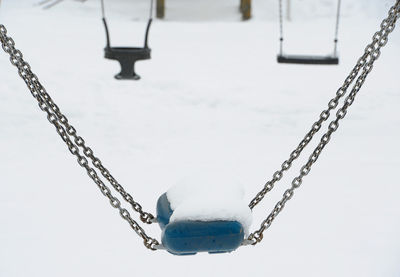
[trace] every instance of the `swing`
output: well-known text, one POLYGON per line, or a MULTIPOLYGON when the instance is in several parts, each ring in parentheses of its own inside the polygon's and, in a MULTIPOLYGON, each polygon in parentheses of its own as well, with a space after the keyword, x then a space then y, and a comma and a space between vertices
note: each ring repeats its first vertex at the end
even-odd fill
POLYGON ((332 55, 321 56, 311 55, 292 55, 284 54, 283 49, 283 43, 284 39, 283 34, 283 19, 282 4, 282 0, 279 0, 279 9, 280 31, 280 52, 277 57, 278 63, 297 64, 312 65, 339 65, 339 58, 337 54, 338 32, 339 26, 340 14, 341 0, 338 0, 336 19, 335 35, 334 44, 334 50, 332 55))
POLYGON ((150 14, 147 25, 145 35, 144 47, 111 47, 110 37, 109 30, 105 14, 104 0, 101 0, 102 14, 102 19, 105 30, 106 36, 106 46, 104 50, 105 54, 104 56, 106 59, 115 60, 119 62, 121 67, 121 72, 114 77, 118 80, 139 80, 140 76, 136 74, 135 69, 135 63, 138 61, 151 59, 151 50, 148 45, 148 41, 149 33, 152 21, 153 3, 154 0, 151 0, 150 9, 150 14))
MULTIPOLYGON (((303 182, 305 177, 310 173, 314 164, 337 130, 342 119, 344 119, 349 109, 373 68, 376 60, 380 58, 381 50, 387 43, 388 38, 394 29, 397 21, 400 17, 400 0, 396 0, 395 4, 390 9, 387 17, 381 23, 380 30, 373 35, 372 42, 368 45, 352 70, 318 118, 312 125, 310 130, 270 179, 246 207, 251 211, 257 206, 282 178, 286 171, 290 169, 293 163, 302 153, 329 118, 331 114, 336 111, 336 116, 330 123, 327 130, 322 136, 317 146, 281 198, 256 231, 247 235, 244 231, 244 225, 238 220, 229 220, 229 217, 217 216, 216 218, 187 220, 181 217, 173 219, 178 211, 179 207, 172 207, 170 191, 159 198, 157 205, 157 217, 145 211, 110 173, 81 136, 77 132, 46 91, 23 57, 22 53, 16 49, 13 39, 7 35, 7 31, 4 25, 0 25, 0 42, 4 51, 9 54, 11 63, 17 67, 19 75, 25 82, 32 95, 37 101, 41 110, 46 114, 49 122, 53 125, 71 153, 76 157, 79 164, 98 187, 103 195, 108 199, 111 205, 143 240, 145 247, 151 250, 164 249, 173 254, 182 255, 200 252, 221 253, 230 252, 241 246, 258 244, 263 240, 264 232, 269 229, 276 218, 281 212, 303 182), (133 211, 138 213, 142 222, 148 224, 159 222, 162 230, 162 238, 161 243, 156 239, 148 235, 138 222, 134 220, 129 212, 106 184, 104 180, 108 181, 115 190, 131 206, 133 211), (344 99, 343 105, 339 107, 339 102, 344 99), (348 90, 353 83, 352 89, 348 90)), ((203 208, 207 208, 208 204, 203 202, 203 208)))
MULTIPOLYGON (((158 199, 157 206, 157 220, 162 230, 162 245, 171 253, 177 255, 193 255, 199 252, 209 252, 210 254, 231 252, 238 248, 242 244, 244 240, 245 233, 243 224, 236 220, 230 220, 219 218, 217 219, 204 221, 189 219, 171 221, 171 218, 175 211, 171 207, 171 203, 166 192, 158 199)), ((206 194, 203 198, 207 199, 206 194)))

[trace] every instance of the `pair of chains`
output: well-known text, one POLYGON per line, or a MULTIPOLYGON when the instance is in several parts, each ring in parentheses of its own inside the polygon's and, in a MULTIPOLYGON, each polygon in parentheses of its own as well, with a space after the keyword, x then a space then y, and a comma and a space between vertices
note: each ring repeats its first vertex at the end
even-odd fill
POLYGON ((143 240, 146 247, 154 251, 160 244, 157 240, 148 236, 144 230, 131 216, 128 210, 122 207, 120 200, 112 194, 111 189, 103 182, 98 173, 99 172, 123 198, 127 202, 131 205, 133 210, 140 214, 141 221, 148 224, 155 222, 155 218, 152 214, 143 211, 142 206, 128 193, 124 189, 104 166, 99 158, 95 156, 94 152, 90 147, 86 145, 85 140, 79 135, 74 127, 69 122, 67 118, 61 111, 41 84, 37 76, 31 70, 30 66, 23 58, 21 51, 15 48, 15 43, 13 39, 7 35, 7 31, 4 25, 0 25, 0 40, 3 50, 10 55, 10 60, 13 65, 17 67, 19 75, 25 82, 32 95, 37 101, 40 109, 46 113, 48 121, 55 127, 57 132, 65 143, 73 156, 75 156, 79 165, 84 168, 89 176, 99 188, 103 195, 109 199, 111 205, 118 210, 122 218, 127 221, 132 228, 143 240), (90 160, 92 165, 88 161, 90 160))
MULTIPOLYGON (((395 5, 390 8, 387 18, 382 21, 380 30, 374 34, 372 41, 365 49, 364 53, 336 93, 335 97, 330 100, 327 108, 320 115, 319 119, 312 125, 311 129, 297 147, 283 163, 280 169, 274 173, 272 179, 266 183, 263 188, 250 203, 248 207, 252 209, 263 200, 267 193, 271 191, 277 182, 281 180, 285 172, 291 168, 293 163, 300 155, 313 138, 320 130, 324 122, 328 120, 332 112, 336 110, 336 118, 330 122, 328 130, 322 137, 318 145, 314 150, 305 165, 301 168, 300 173, 292 182, 290 188, 286 190, 282 198, 263 222, 258 230, 250 234, 245 243, 254 245, 262 241, 264 231, 268 229, 277 216, 281 213, 287 202, 294 196, 295 190, 301 186, 304 178, 310 173, 313 165, 318 159, 321 153, 331 139, 332 135, 339 127, 339 122, 345 118, 348 110, 372 69, 381 52, 381 48, 387 44, 389 34, 394 30, 396 22, 400 17, 400 0, 396 0, 395 5), (355 84, 345 99, 343 104, 338 110, 340 100, 345 97, 350 86, 355 80, 355 84)), ((86 145, 85 141, 77 132, 46 91, 35 74, 31 71, 31 67, 23 58, 22 52, 15 48, 15 41, 8 36, 5 26, 0 24, 0 42, 4 51, 9 54, 11 63, 17 67, 19 75, 25 82, 32 95, 37 101, 40 109, 46 113, 48 121, 55 127, 57 132, 65 143, 72 155, 76 157, 78 164, 83 168, 98 187, 104 196, 108 198, 112 207, 118 210, 120 215, 143 240, 145 245, 148 249, 155 250, 161 248, 160 243, 154 238, 148 236, 142 227, 131 216, 128 210, 123 207, 119 199, 112 194, 111 190, 102 180, 98 173, 99 172, 123 198, 127 202, 132 206, 133 210, 139 214, 142 222, 150 224, 156 221, 155 217, 150 213, 143 211, 142 206, 132 198, 109 172, 95 155, 92 149, 86 145)))
POLYGON ((364 53, 359 59, 357 63, 342 85, 337 91, 335 97, 330 100, 328 104, 328 108, 322 111, 318 120, 312 126, 310 130, 299 144, 295 150, 291 153, 289 158, 283 162, 280 169, 274 173, 272 179, 267 182, 263 188, 250 203, 249 207, 252 209, 263 200, 266 194, 272 190, 277 182, 281 180, 285 172, 289 170, 293 163, 320 130, 324 122, 328 120, 332 112, 336 111, 336 118, 329 123, 328 130, 322 137, 318 145, 313 151, 306 164, 301 167, 300 174, 292 180, 290 188, 286 190, 281 200, 275 206, 272 211, 262 223, 259 229, 249 235, 247 243, 255 245, 263 239, 263 234, 271 225, 274 220, 283 209, 288 201, 293 197, 295 190, 301 186, 304 178, 310 173, 313 165, 318 159, 323 150, 331 139, 333 134, 339 127, 339 122, 345 118, 349 108, 353 103, 357 94, 363 85, 367 77, 372 70, 375 62, 380 56, 381 52, 381 48, 387 44, 389 34, 394 30, 396 22, 400 16, 400 0, 397 0, 394 6, 390 8, 387 18, 383 20, 380 26, 380 30, 373 35, 372 41, 365 49, 364 53), (344 104, 338 109, 340 99, 345 97, 350 86, 356 80, 354 85, 344 101, 344 104))

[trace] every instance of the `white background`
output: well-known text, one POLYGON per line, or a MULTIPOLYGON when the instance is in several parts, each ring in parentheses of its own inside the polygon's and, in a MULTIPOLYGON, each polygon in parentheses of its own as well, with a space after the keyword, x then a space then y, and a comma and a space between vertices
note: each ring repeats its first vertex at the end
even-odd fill
MULTIPOLYGON (((136 70, 144 77, 140 82, 117 82, 112 77, 119 69, 118 63, 102 59, 105 40, 98 1, 90 0, 84 4, 74 1, 67 1, 45 12, 31 0, 2 0, 0 18, 49 92, 111 172, 147 211, 155 211, 156 198, 181 179, 191 180, 201 175, 213 183, 214 175, 226 175, 226 179, 241 182, 246 189, 249 201, 287 157, 311 126, 350 71, 393 1, 344 1, 340 38, 341 66, 307 66, 279 65, 275 62, 278 45, 277 1, 254 1, 254 18, 248 22, 241 22, 236 1, 167 1, 167 17, 164 21, 156 20, 151 31, 152 60, 139 63, 136 70)), ((106 200, 75 161, 37 106, 5 54, 0 54, 0 277, 29 276, 267 276, 400 276, 400 224, 399 177, 400 155, 399 108, 400 98, 399 71, 400 31, 396 29, 350 112, 310 175, 258 246, 242 248, 232 254, 176 257, 164 252, 150 252, 144 248, 141 241, 106 200)), ((334 26, 335 1, 293 1, 293 22, 285 25, 287 52, 327 54, 331 52, 334 26)), ((149 1, 109 0, 107 4, 113 43, 130 45, 142 43, 149 1)), ((254 211, 254 231, 280 197, 300 167, 300 161, 254 211)), ((159 226, 146 226, 148 233, 159 238, 159 226)), ((308 157, 311 147, 304 155, 301 164, 308 157)))

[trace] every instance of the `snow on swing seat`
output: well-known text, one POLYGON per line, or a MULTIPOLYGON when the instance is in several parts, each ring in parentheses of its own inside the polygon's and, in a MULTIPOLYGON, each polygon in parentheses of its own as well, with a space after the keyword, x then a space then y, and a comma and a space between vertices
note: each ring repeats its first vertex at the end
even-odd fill
POLYGON ((180 255, 192 255, 199 252, 220 253, 232 252, 238 248, 242 243, 249 230, 252 220, 252 216, 251 211, 244 199, 244 193, 242 189, 237 186, 208 186, 204 184, 196 185, 179 185, 172 188, 161 196, 157 203, 157 218, 162 230, 162 242, 167 251, 173 254, 180 255))

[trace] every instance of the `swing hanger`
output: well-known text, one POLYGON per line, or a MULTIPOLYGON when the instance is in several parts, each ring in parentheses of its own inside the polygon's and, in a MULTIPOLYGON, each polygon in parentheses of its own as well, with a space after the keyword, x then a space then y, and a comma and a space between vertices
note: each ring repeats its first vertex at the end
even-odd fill
POLYGON ((205 251, 213 253, 229 252, 234 250, 241 245, 255 245, 262 241, 265 232, 284 208, 295 192, 302 184, 304 179, 310 172, 314 163, 316 163, 320 155, 340 125, 340 121, 344 119, 349 109, 381 53, 381 49, 387 44, 389 35, 394 30, 396 22, 400 17, 400 0, 396 0, 395 4, 390 9, 387 17, 381 23, 380 30, 373 35, 372 42, 366 47, 364 52, 342 85, 328 104, 328 108, 322 111, 318 120, 313 123, 310 130, 296 148, 282 164, 280 169, 275 172, 272 177, 250 203, 249 207, 252 211, 283 177, 284 173, 290 169, 294 161, 301 155, 303 151, 335 110, 337 115, 330 123, 327 132, 322 136, 318 145, 314 150, 306 163, 301 168, 299 175, 293 179, 290 188, 286 190, 281 199, 256 231, 244 237, 243 228, 234 222, 225 221, 209 222, 168 222, 173 212, 168 197, 164 194, 160 197, 157 206, 157 218, 163 230, 162 243, 147 234, 143 228, 132 217, 129 211, 123 207, 121 202, 112 192, 109 186, 104 183, 98 172, 133 209, 134 212, 138 213, 142 222, 149 224, 156 222, 156 216, 144 211, 142 207, 118 182, 86 143, 52 99, 31 69, 30 65, 24 60, 21 51, 15 48, 14 40, 8 35, 4 25, 0 25, 0 40, 3 50, 10 55, 10 62, 17 67, 19 75, 25 82, 33 97, 37 100, 39 107, 47 116, 48 121, 53 125, 73 156, 77 157, 77 162, 87 173, 92 180, 121 216, 143 240, 145 247, 151 250, 165 249, 174 254, 182 255, 205 251), (344 97, 344 104, 339 108, 339 101, 344 97), (353 83, 353 88, 348 91, 353 83))

